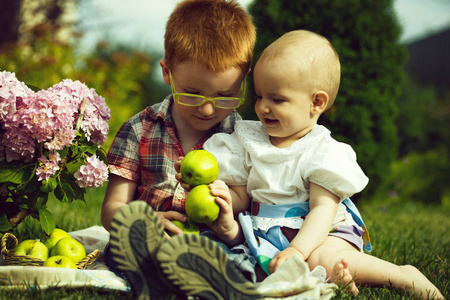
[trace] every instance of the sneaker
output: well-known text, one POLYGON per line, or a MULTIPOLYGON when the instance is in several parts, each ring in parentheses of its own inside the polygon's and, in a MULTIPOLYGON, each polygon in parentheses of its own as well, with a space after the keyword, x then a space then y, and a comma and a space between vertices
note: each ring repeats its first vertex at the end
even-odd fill
POLYGON ((163 271, 169 280, 187 295, 192 296, 196 296, 202 299, 221 299, 225 300, 234 299, 260 299, 264 297, 257 292, 255 285, 251 282, 247 280, 234 264, 228 258, 228 256, 218 244, 204 236, 192 234, 184 234, 175 236, 161 246, 157 254, 157 258, 163 271))
POLYGON ((110 247, 113 258, 118 267, 124 274, 131 287, 134 298, 143 299, 171 299, 175 293, 174 288, 164 277, 160 269, 156 260, 156 253, 162 243, 166 241, 163 227, 156 214, 153 210, 150 205, 143 201, 133 201, 119 210, 115 215, 111 225, 110 234, 110 247))

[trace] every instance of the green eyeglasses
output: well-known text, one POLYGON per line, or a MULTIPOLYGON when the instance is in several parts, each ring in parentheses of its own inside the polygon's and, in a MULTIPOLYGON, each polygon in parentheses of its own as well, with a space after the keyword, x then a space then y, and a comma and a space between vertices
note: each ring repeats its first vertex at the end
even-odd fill
POLYGON ((173 96, 177 103, 188 106, 195 107, 203 105, 207 101, 211 101, 215 107, 223 109, 233 109, 237 108, 244 103, 245 88, 245 79, 241 86, 239 94, 242 97, 220 97, 208 98, 204 96, 200 95, 185 93, 177 93, 174 87, 172 77, 170 70, 169 69, 169 74, 171 87, 173 96))

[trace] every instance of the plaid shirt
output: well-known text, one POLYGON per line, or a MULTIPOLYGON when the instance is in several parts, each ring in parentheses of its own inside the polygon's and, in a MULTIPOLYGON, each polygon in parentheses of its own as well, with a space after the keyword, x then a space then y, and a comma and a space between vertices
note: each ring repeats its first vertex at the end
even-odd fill
MULTIPOLYGON (((139 183, 134 199, 147 201, 156 211, 174 210, 184 213, 185 192, 176 179, 174 165, 179 156, 184 156, 181 144, 176 134, 176 129, 170 113, 172 99, 169 95, 164 101, 148 107, 124 123, 116 135, 108 153, 108 162, 111 173, 139 183)), ((204 142, 213 134, 217 132, 231 133, 234 129, 234 122, 242 118, 234 110, 226 119, 211 129, 192 149, 202 148, 204 142)))

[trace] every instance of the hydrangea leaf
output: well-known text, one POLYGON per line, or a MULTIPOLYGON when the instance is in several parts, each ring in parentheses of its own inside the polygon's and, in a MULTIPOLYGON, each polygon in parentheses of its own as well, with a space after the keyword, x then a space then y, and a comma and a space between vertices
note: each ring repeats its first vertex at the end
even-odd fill
POLYGON ((47 180, 43 180, 40 189, 45 193, 50 193, 54 191, 58 184, 57 180, 55 178, 51 177, 47 180))
POLYGON ((0 183, 7 182, 18 184, 25 182, 27 182, 32 176, 32 169, 26 164, 14 164, 0 163, 0 183))
POLYGON ((38 210, 39 216, 39 221, 42 228, 47 234, 49 234, 54 230, 55 226, 55 221, 53 216, 51 212, 44 207, 42 207, 38 210))
POLYGON ((67 169, 67 170, 70 174, 74 174, 84 163, 84 161, 80 159, 81 160, 75 160, 71 161, 65 165, 67 169))
POLYGON ((0 215, 0 232, 6 232, 12 229, 12 227, 8 222, 7 217, 5 213, 4 213, 0 215))
POLYGON ((64 202, 71 203, 75 197, 75 193, 70 184, 62 182, 61 184, 60 182, 54 191, 54 193, 58 200, 59 200, 62 202, 64 202))

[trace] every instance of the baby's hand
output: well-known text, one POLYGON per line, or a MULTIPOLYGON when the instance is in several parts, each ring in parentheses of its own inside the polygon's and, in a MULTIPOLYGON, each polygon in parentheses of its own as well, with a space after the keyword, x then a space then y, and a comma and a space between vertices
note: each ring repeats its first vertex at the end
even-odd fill
POLYGON ((285 249, 285 250, 278 252, 275 256, 271 261, 269 265, 269 274, 271 274, 277 270, 279 266, 290 258, 295 255, 300 255, 303 260, 304 260, 303 254, 295 248, 290 246, 285 249))
POLYGON ((233 212, 232 204, 232 200, 229 188, 223 181, 219 180, 215 180, 213 183, 209 184, 211 190, 211 194, 216 197, 216 202, 220 207, 220 213, 218 218, 213 222, 208 224, 209 227, 218 234, 226 234, 231 231, 235 223, 233 212))
POLYGON ((181 163, 184 157, 180 156, 176 162, 175 162, 174 166, 177 173, 175 176, 175 177, 180 184, 185 190, 189 191, 193 188, 191 186, 183 181, 182 178, 183 177, 180 171, 180 169, 181 163))

